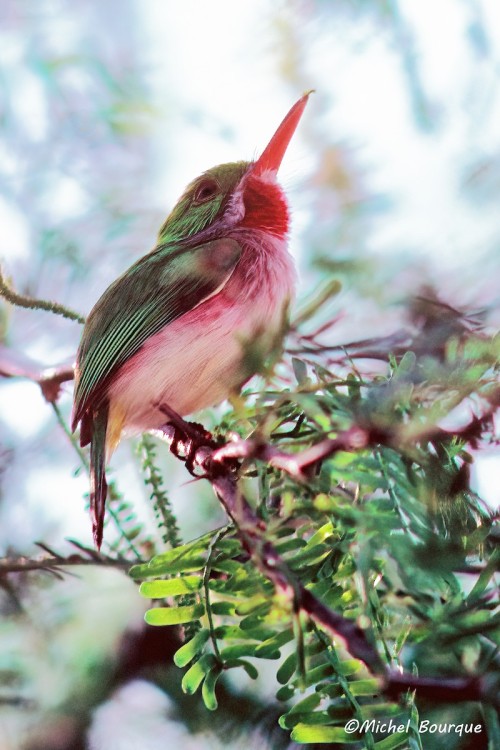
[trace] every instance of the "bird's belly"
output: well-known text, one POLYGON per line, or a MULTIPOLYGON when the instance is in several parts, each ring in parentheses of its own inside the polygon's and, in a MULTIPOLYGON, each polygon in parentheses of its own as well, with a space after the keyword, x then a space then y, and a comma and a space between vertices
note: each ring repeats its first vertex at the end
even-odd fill
POLYGON ((248 357, 244 357, 249 342, 258 337, 259 349, 270 349, 282 324, 283 304, 269 308, 255 300, 252 305, 229 305, 222 295, 217 295, 184 315, 147 340, 140 350, 122 366, 109 390, 110 411, 109 430, 117 437, 111 442, 116 443, 122 430, 130 434, 160 427, 167 419, 157 406, 163 402, 183 416, 221 402, 246 381, 253 373, 248 367, 248 357))

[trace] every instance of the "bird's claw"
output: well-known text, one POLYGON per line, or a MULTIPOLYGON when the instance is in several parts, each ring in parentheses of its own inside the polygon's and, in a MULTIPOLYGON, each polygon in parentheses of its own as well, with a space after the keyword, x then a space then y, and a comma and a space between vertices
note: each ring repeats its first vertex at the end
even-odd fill
POLYGON ((233 473, 237 473, 240 467, 239 459, 228 458, 221 462, 213 463, 209 454, 222 446, 223 440, 216 440, 210 431, 206 430, 202 424, 194 422, 188 422, 166 404, 157 404, 160 411, 168 417, 167 422, 159 429, 168 440, 170 450, 176 457, 185 462, 186 467, 190 474, 198 478, 215 471, 220 470, 223 465, 225 471, 229 470, 233 473), (197 452, 202 448, 208 449, 208 454, 203 457, 197 452))
POLYGON ((169 417, 168 421, 160 429, 168 439, 170 444, 170 450, 176 457, 185 462, 186 467, 193 476, 200 477, 200 466, 196 464, 196 455, 198 450, 203 447, 213 450, 218 447, 211 433, 198 423, 186 421, 173 410, 162 404, 161 411, 169 417))

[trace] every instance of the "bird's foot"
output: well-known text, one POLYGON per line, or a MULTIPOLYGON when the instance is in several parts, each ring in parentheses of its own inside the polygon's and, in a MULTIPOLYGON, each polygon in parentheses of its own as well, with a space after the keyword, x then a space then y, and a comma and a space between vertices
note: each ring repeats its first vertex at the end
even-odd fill
POLYGON ((168 419, 166 423, 160 428, 169 440, 170 444, 170 450, 176 457, 185 462, 187 470, 194 476, 200 476, 200 472, 196 465, 196 453, 202 447, 208 448, 212 450, 216 449, 218 446, 211 433, 200 424, 195 422, 188 422, 185 420, 167 404, 162 403, 157 406, 160 410, 168 419))

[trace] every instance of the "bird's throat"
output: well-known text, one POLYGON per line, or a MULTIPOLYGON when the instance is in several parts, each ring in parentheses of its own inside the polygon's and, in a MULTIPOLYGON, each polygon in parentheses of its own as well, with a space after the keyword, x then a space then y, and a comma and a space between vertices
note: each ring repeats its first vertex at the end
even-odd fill
POLYGON ((279 238, 283 238, 287 235, 289 226, 289 213, 286 198, 280 186, 274 181, 268 181, 249 175, 244 186, 243 199, 245 208, 245 212, 239 226, 246 229, 257 229, 279 238))

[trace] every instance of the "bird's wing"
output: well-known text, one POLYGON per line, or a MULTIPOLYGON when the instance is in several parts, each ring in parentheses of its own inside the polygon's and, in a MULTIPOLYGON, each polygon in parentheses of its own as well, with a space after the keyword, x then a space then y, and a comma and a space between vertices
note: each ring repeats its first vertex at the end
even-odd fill
POLYGON ((73 430, 90 407, 97 408, 105 399, 110 379, 115 371, 139 350, 147 339, 221 289, 229 278, 241 255, 241 246, 233 239, 223 238, 210 241, 193 248, 159 248, 141 259, 107 289, 88 317, 77 356, 76 379, 72 425, 73 430))

